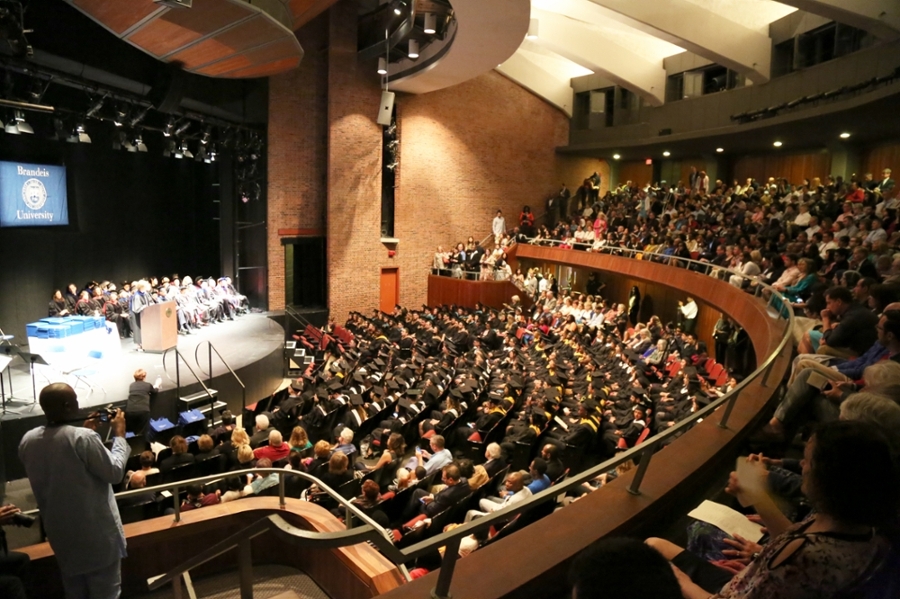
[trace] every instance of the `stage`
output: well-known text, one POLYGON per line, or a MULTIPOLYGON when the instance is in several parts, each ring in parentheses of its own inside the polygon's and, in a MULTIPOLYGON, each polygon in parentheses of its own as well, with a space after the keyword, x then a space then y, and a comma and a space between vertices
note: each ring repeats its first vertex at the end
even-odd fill
MULTIPOLYGON (((184 360, 180 363, 181 397, 203 389, 191 370, 209 387, 218 391, 218 400, 224 402, 235 415, 239 414, 245 397, 240 385, 216 354, 212 351, 212 376, 209 375, 209 343, 217 350, 246 387, 246 403, 252 403, 273 393, 283 380, 283 344, 285 334, 280 322, 283 313, 251 314, 229 321, 211 325, 189 335, 179 335, 177 349, 184 360)), ((37 393, 50 382, 67 382, 77 390, 80 407, 86 412, 97 407, 124 403, 135 370, 142 368, 147 371, 147 381, 153 383, 158 375, 162 377, 161 390, 151 406, 152 418, 167 417, 174 423, 181 408, 176 389, 176 354, 171 351, 164 355, 137 351, 131 339, 119 340, 113 331, 111 342, 118 343, 114 350, 104 352, 101 360, 92 360, 86 355, 75 360, 71 357, 49 356, 50 366, 36 365, 35 370, 35 385, 37 393), (93 372, 82 381, 77 380, 72 371, 80 366, 93 372)), ((6 413, 0 417, 3 458, 6 468, 6 481, 24 476, 16 455, 18 441, 27 430, 44 423, 43 413, 33 396, 31 371, 28 364, 16 356, 3 376, 6 395, 6 413)), ((11 341, 27 351, 26 340, 16 338, 11 341)))

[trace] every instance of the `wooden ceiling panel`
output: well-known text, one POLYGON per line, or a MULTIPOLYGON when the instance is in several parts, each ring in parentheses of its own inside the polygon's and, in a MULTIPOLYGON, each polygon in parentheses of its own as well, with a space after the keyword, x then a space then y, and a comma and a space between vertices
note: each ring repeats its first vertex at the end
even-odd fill
POLYGON ((245 54, 239 54, 212 64, 196 69, 195 72, 204 75, 214 77, 219 77, 231 71, 255 65, 245 54))
POLYGON ((156 11, 163 11, 166 9, 152 0, 135 0, 121 1, 99 0, 69 0, 72 4, 115 33, 120 35, 131 27, 156 11))
POLYGON ((289 57, 274 61, 264 64, 237 70, 228 73, 228 77, 235 78, 244 78, 265 77, 282 73, 293 69, 299 66, 301 59, 298 57, 289 57))
MULTIPOLYGON (((179 63, 185 70, 212 77, 256 77, 279 73, 297 67, 304 53, 295 36, 269 14, 241 0, 194 0, 191 9, 163 9, 151 0, 66 0, 133 45, 163 61, 179 63)), ((290 0, 292 9, 302 10, 304 16, 323 11, 336 0, 290 0)))
POLYGON ((217 61, 229 56, 266 43, 280 36, 284 36, 284 31, 275 24, 261 16, 257 17, 231 28, 220 34, 197 43, 168 57, 169 60, 182 63, 184 68, 191 69, 217 61))

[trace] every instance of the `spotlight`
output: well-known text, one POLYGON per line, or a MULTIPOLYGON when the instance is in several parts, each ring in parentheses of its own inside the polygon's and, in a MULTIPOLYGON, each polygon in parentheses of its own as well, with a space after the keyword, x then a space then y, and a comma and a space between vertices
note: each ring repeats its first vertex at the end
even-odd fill
POLYGON ((128 110, 127 105, 118 105, 115 111, 115 114, 113 118, 114 125, 117 127, 121 127, 125 124, 128 117, 128 110))
POLYGON ((378 66, 377 73, 380 75, 386 75, 388 71, 387 70, 387 66, 386 59, 382 57, 379 57, 378 62, 378 66))
POLYGON ((209 143, 212 133, 212 125, 207 125, 202 135, 201 144, 205 145, 209 143))
POLYGON ((76 136, 79 143, 92 143, 89 134, 86 132, 85 127, 83 122, 77 122, 73 136, 76 136))
POLYGON ((415 59, 419 58, 419 44, 416 40, 410 39, 408 42, 408 57, 411 59, 415 59))
POLYGON ((774 147, 779 148, 777 147, 782 147, 783 143, 780 141, 775 141, 773 144, 774 147))
POLYGON ((166 146, 163 152, 163 157, 170 157, 176 154, 176 142, 171 139, 167 141, 166 146))
POLYGON ((668 157, 672 154, 668 151, 664 151, 663 154, 664 157, 668 157))
POLYGON ((839 137, 842 139, 847 139, 852 135, 848 132, 842 132, 839 137))
POLYGON ((202 144, 200 144, 197 152, 194 157, 195 160, 199 162, 209 162, 206 147, 202 144))
POLYGON ((539 32, 539 20, 535 18, 531 18, 526 38, 531 40, 538 38, 539 32))
POLYGON ((135 149, 132 151, 143 152, 147 152, 148 150, 142 139, 142 134, 139 132, 137 132, 132 140, 132 147, 135 149))
POLYGON ((394 5, 393 11, 395 15, 399 16, 403 14, 403 10, 406 6, 406 2, 401 0, 401 1, 394 5))
POLYGON ((614 154, 613 157, 614 160, 619 160, 621 158, 620 154, 614 154))
POLYGON ((142 110, 136 113, 131 119, 129 123, 130 127, 134 127, 144 120, 144 119, 152 108, 150 105, 142 110))
POLYGON ((174 134, 175 137, 179 137, 183 135, 191 125, 191 121, 186 120, 182 123, 175 129, 174 134))
POLYGON ((217 153, 216 144, 214 143, 210 145, 208 153, 208 159, 204 162, 210 163, 216 161, 217 153))
POLYGON ((163 133, 164 137, 171 137, 173 134, 176 120, 175 117, 170 117, 167 122, 164 128, 163 133))
POLYGON ((104 104, 106 96, 103 96, 93 102, 89 107, 85 115, 86 118, 91 118, 95 116, 102 108, 104 104))
MULTIPOLYGON (((187 140, 182 140, 180 148, 180 154, 184 157, 190 159, 194 157, 190 151, 188 145, 187 140)), ((176 158, 180 157, 176 152, 176 158)))
POLYGON ((724 148, 718 147, 717 149, 716 147, 716 152, 719 153, 720 153, 724 152, 724 148))
POLYGON ((33 134, 34 131, 31 125, 27 123, 25 119, 24 112, 20 110, 16 110, 14 113, 14 120, 18 133, 22 133, 33 134))
POLYGON ((18 129, 17 124, 15 118, 11 118, 13 119, 8 120, 5 126, 6 133, 14 135, 18 135, 21 133, 18 129))
POLYGON ((436 23, 437 19, 435 13, 424 13, 424 26, 423 30, 425 34, 432 35, 436 33, 436 23))

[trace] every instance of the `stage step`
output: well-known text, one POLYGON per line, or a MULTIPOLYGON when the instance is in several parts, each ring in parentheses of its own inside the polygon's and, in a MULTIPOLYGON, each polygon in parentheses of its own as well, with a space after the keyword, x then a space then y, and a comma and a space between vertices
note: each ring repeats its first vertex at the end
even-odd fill
POLYGON ((206 391, 202 390, 183 397, 179 397, 179 400, 185 404, 185 406, 190 406, 196 403, 206 401, 206 402, 210 401, 210 395, 217 397, 218 391, 210 388, 208 394, 206 391))
POLYGON ((208 414, 211 410, 215 411, 219 411, 224 410, 228 405, 224 402, 220 401, 216 401, 211 408, 208 403, 203 407, 199 408, 199 411, 204 414, 208 414))

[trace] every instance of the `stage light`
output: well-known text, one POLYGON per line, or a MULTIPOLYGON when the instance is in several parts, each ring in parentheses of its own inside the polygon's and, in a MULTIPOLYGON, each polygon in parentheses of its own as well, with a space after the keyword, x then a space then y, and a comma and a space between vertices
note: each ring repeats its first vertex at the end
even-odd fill
MULTIPOLYGON (((182 140, 180 148, 180 153, 186 158, 190 159, 194 157, 190 151, 188 145, 187 140, 182 140)), ((176 154, 176 158, 179 158, 178 154, 176 154)))
POLYGON ((163 151, 163 157, 169 157, 173 156, 176 152, 176 142, 173 140, 168 140, 165 147, 163 151))
POLYGON ((14 118, 12 122, 16 128, 18 133, 22 133, 33 134, 34 131, 31 125, 27 123, 25 119, 24 112, 20 110, 16 110, 14 113, 14 118))
POLYGON ((18 129, 17 124, 14 117, 13 119, 8 120, 4 128, 6 133, 14 135, 18 135, 21 133, 18 129))
POLYGON ((424 25, 423 30, 425 34, 431 35, 436 33, 436 23, 437 19, 435 13, 424 13, 424 25))
POLYGON ((773 144, 773 146, 777 148, 782 147, 783 143, 780 141, 775 141, 773 144))
POLYGON ((136 113, 132 118, 129 123, 130 126, 133 127, 137 126, 140 122, 142 122, 152 108, 150 105, 142 110, 136 113))
POLYGON ((668 151, 664 151, 663 154, 664 157, 668 157, 672 154, 668 151))
POLYGON ((717 153, 722 153, 724 152, 724 148, 719 147, 715 149, 717 153))
POLYGON ((402 15, 403 11, 403 8, 407 7, 406 6, 406 2, 401 0, 399 3, 395 4, 393 10, 394 14, 398 16, 402 15))
POLYGON ((132 145, 135 149, 135 151, 142 152, 147 152, 148 150, 147 146, 144 143, 142 139, 142 134, 139 132, 137 132, 134 137, 132 141, 132 145))
POLYGON ((75 131, 75 135, 77 138, 79 143, 92 143, 89 135, 86 131, 83 122, 76 123, 75 131))
POLYGON ((614 154, 613 157, 614 160, 619 160, 621 158, 620 154, 614 154))
POLYGON ((539 20, 535 18, 531 18, 526 38, 531 40, 538 38, 539 34, 539 20))
POLYGON ((209 163, 215 162, 217 157, 217 153, 216 144, 212 143, 210 146, 208 154, 208 159, 205 161, 209 163))
POLYGON ((419 45, 416 40, 410 39, 408 42, 408 57, 411 59, 415 59, 419 58, 419 45))
POLYGON ((185 120, 175 129, 174 134, 175 137, 179 137, 183 135, 192 124, 190 120, 185 120))
POLYGON ((113 122, 116 127, 120 127, 124 126, 128 116, 128 109, 126 105, 120 105, 115 109, 115 114, 113 118, 113 122))
POLYGON ((104 104, 105 100, 105 95, 92 103, 85 114, 86 118, 91 118, 95 116, 102 108, 104 104))
POLYGON ((199 162, 208 162, 208 156, 205 145, 199 145, 197 153, 194 155, 194 159, 199 162))
POLYGON ((175 117, 170 117, 167 122, 163 131, 163 135, 166 137, 171 137, 173 134, 176 120, 175 117))
POLYGON ((847 139, 852 135, 848 132, 842 132, 839 137, 842 139, 847 139))
POLYGON ((207 125, 202 135, 201 144, 205 145, 209 143, 212 133, 212 125, 207 125))
POLYGON ((386 75, 388 71, 387 70, 387 66, 386 59, 382 57, 379 57, 378 62, 378 66, 377 73, 380 75, 386 75))

